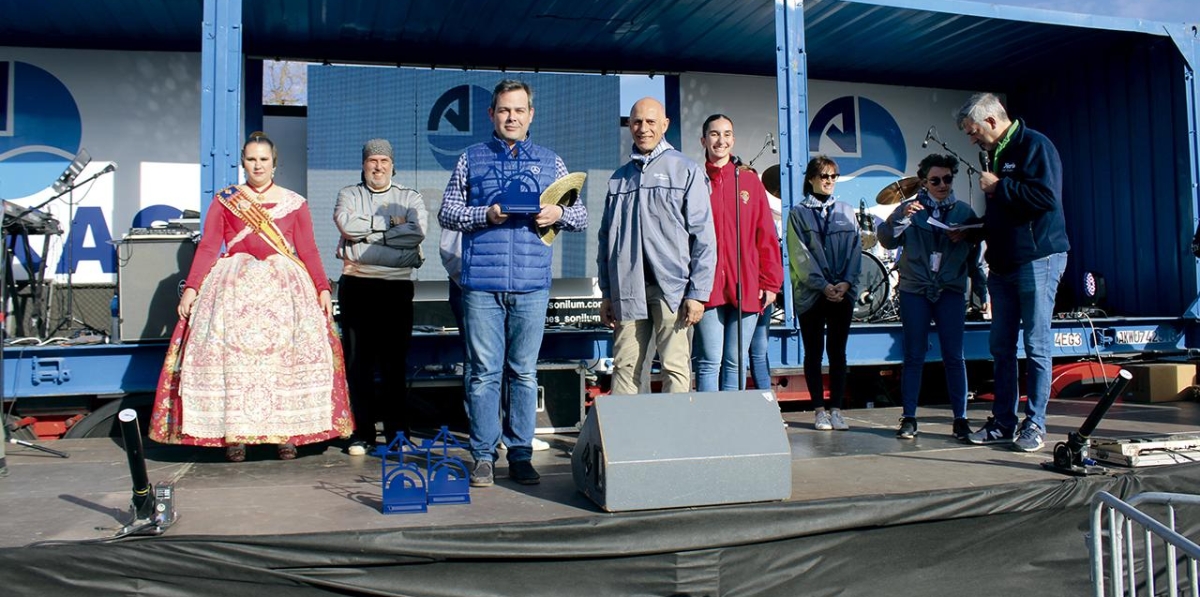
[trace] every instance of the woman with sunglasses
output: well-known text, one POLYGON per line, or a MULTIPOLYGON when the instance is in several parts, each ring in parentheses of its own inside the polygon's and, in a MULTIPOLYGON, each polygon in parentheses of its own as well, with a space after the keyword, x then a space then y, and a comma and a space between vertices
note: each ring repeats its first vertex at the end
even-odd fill
POLYGON ((887 249, 902 248, 898 264, 900 313, 902 322, 904 354, 902 380, 903 413, 896 435, 902 439, 913 439, 917 434, 916 413, 931 321, 936 322, 948 393, 954 417, 953 437, 964 441, 971 432, 966 415, 966 372, 963 349, 966 296, 974 235, 972 229, 952 229, 957 226, 974 223, 979 219, 970 205, 956 200, 951 186, 958 167, 958 159, 949 155, 930 154, 920 161, 917 173, 921 186, 916 197, 901 203, 877 230, 879 242, 887 249))
POLYGON ((790 211, 787 241, 795 310, 798 315, 804 350, 804 376, 815 410, 814 427, 818 430, 845 430, 849 428, 841 412, 845 391, 847 364, 846 350, 854 304, 858 295, 858 282, 862 261, 862 247, 856 214, 850 205, 837 201, 833 194, 839 174, 837 164, 824 155, 811 159, 805 170, 804 199, 790 211), (822 354, 828 348, 830 391, 827 412, 821 371, 822 354))

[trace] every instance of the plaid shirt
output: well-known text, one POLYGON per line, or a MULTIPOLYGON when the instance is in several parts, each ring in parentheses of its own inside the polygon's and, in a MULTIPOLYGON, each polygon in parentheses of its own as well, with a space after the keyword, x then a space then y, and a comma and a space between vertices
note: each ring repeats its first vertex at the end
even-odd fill
MULTIPOLYGON (((467 159, 465 152, 459 159, 446 188, 438 215, 439 224, 444 228, 465 232, 475 231, 488 226, 487 213, 490 206, 470 206, 467 200, 469 175, 467 159)), ((562 218, 554 225, 563 230, 576 231, 585 229, 588 223, 586 207, 580 202, 568 207, 564 208, 562 218)), ((565 176, 569 173, 561 158, 556 155, 555 162, 555 181, 565 176)))

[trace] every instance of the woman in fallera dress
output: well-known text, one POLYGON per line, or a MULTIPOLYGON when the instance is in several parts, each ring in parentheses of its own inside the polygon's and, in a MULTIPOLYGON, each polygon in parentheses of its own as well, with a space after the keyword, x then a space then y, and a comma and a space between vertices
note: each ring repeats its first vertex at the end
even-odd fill
POLYGON ((155 401, 149 436, 159 442, 225 448, 228 461, 244 461, 246 444, 275 444, 281 459, 290 460, 296 457, 296 446, 348 436, 353 432, 341 347, 332 325, 330 284, 321 265, 307 201, 299 194, 274 184, 277 154, 273 142, 262 133, 253 133, 242 148, 242 163, 247 182, 224 189, 213 200, 205 218, 203 233, 178 308, 180 319, 169 345, 155 401))

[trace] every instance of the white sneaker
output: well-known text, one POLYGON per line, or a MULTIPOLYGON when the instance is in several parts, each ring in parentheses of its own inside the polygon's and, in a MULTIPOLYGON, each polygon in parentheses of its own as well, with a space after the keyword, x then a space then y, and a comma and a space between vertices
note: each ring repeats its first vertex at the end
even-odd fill
POLYGON ((348 455, 353 456, 362 456, 366 454, 367 448, 367 443, 360 441, 355 441, 348 447, 347 451, 348 455))
MULTIPOLYGON (((532 451, 546 451, 550 449, 550 445, 549 443, 535 437, 531 441, 531 445, 532 451)), ((507 450, 506 445, 501 441, 499 445, 499 450, 507 450)))
POLYGON ((814 428, 817 430, 832 430, 831 417, 828 411, 822 410, 816 413, 815 417, 814 428))
POLYGON ((831 411, 830 420, 832 429, 837 430, 848 430, 849 426, 844 419, 840 409, 834 409, 831 411))

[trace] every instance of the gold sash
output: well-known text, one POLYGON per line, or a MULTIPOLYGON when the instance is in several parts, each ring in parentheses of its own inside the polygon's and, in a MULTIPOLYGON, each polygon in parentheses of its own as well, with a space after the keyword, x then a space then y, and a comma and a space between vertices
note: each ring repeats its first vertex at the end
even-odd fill
POLYGON ((218 193, 216 197, 222 205, 237 217, 248 227, 267 243, 278 253, 290 259, 302 268, 307 269, 298 257, 293 247, 289 244, 271 216, 262 205, 246 196, 244 192, 235 184, 218 193))

